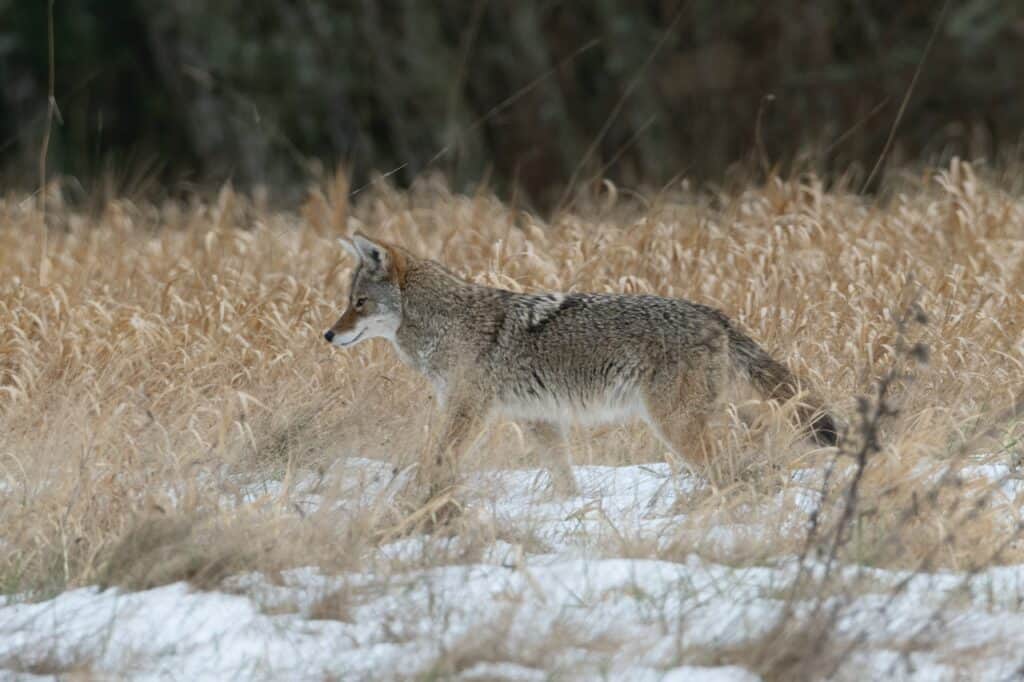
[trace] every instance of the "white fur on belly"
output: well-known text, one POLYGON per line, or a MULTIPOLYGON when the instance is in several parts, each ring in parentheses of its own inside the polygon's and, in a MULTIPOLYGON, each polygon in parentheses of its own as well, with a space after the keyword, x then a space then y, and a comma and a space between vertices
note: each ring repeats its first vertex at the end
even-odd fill
POLYGON ((646 416, 646 409, 640 400, 608 400, 582 405, 570 400, 551 397, 543 397, 531 400, 521 400, 499 403, 497 407, 498 411, 508 418, 518 420, 530 420, 554 422, 567 425, 575 423, 586 425, 594 425, 619 422, 646 416))

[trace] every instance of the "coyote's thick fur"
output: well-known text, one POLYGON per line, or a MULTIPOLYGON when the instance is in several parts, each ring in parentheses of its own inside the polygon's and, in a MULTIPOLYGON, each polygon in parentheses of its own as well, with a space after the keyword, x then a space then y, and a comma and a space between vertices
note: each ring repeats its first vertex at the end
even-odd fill
MULTIPOLYGON (((376 336, 390 341, 403 361, 429 378, 445 415, 435 458, 420 465, 448 483, 453 480, 457 458, 472 434, 495 412, 531 422, 534 432, 552 449, 551 470, 555 485, 565 492, 576 489, 562 430, 571 422, 593 423, 632 417, 642 418, 676 455, 701 466, 713 453, 705 425, 725 384, 734 376, 744 377, 766 397, 784 402, 797 396, 796 378, 718 310, 684 300, 648 295, 592 294, 524 294, 468 283, 434 261, 417 257, 402 248, 358 235, 341 243, 359 261, 351 280, 348 308, 324 336, 332 344, 343 348, 376 336)), ((804 402, 795 411, 818 443, 832 446, 837 440, 836 425, 831 415, 804 402)))

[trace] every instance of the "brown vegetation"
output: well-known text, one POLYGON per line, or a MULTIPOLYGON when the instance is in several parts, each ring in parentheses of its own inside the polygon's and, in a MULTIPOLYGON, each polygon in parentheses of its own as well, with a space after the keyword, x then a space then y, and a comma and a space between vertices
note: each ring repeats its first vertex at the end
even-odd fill
MULTIPOLYGON (((410 528, 383 496, 366 505, 327 474, 333 462, 354 455, 389 460, 400 476, 429 440, 431 405, 427 386, 380 340, 343 353, 322 342, 321 334, 343 305, 348 261, 334 239, 357 228, 438 259, 477 281, 519 290, 640 291, 691 298, 720 307, 811 382, 852 428, 843 452, 854 455, 876 426, 878 443, 858 457, 835 457, 798 439, 783 410, 743 403, 718 428, 726 452, 712 487, 683 501, 688 520, 665 543, 631 537, 611 526, 598 551, 606 555, 680 560, 693 550, 727 562, 762 562, 803 553, 847 563, 926 570, 947 567, 971 573, 989 565, 1022 561, 1016 501, 1000 491, 1001 480, 959 479, 958 468, 978 462, 1002 463, 1012 477, 1021 455, 1020 397, 1024 333, 1024 202, 957 161, 946 169, 905 178, 890 187, 886 201, 868 200, 814 177, 778 180, 737 192, 691 191, 683 186, 655 195, 627 198, 607 184, 549 222, 511 209, 490 196, 458 197, 430 180, 405 193, 378 186, 351 205, 343 178, 312 191, 300 213, 271 212, 226 187, 216 201, 151 205, 117 200, 93 215, 62 206, 52 187, 47 243, 34 202, 13 196, 0 201, 0 584, 6 593, 41 595, 92 582, 140 588, 186 579, 208 588, 235 572, 317 565, 328 571, 366 567, 371 547, 410 528), (828 491, 814 547, 807 548, 805 534, 779 523, 800 492, 790 474, 799 467, 822 474, 805 488, 828 491), (702 542, 710 527, 737 520, 775 530, 725 555, 702 542), (894 411, 864 425, 878 401, 856 402, 895 366, 885 399, 894 411), (913 302, 928 319, 901 327, 896 322, 913 302), (858 481, 853 508, 846 504, 853 479, 858 481), (329 503, 305 505, 309 494, 329 503)), ((662 460, 659 443, 631 424, 575 435, 576 463, 618 464, 662 460)), ((536 462, 515 424, 496 424, 463 469, 521 466, 536 462)), ((425 564, 471 561, 490 541, 518 534, 536 544, 528 529, 499 528, 470 512, 451 529, 466 541, 457 553, 421 558, 425 564)), ((320 603, 318 617, 347 612, 347 595, 320 603)), ((477 658, 469 642, 443 669, 458 670, 477 658)), ((782 652, 755 658, 766 671, 790 665, 782 652)), ((808 632, 788 630, 772 642, 807 639, 808 632)))

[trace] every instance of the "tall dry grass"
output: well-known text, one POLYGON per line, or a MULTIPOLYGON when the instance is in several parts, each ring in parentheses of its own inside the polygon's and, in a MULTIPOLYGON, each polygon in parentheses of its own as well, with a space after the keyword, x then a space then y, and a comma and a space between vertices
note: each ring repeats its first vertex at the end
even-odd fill
MULTIPOLYGON (((149 204, 115 200, 94 213, 60 205, 60 190, 52 189, 46 253, 36 203, 14 195, 0 205, 0 590, 38 595, 93 582, 143 587, 186 577, 204 586, 240 570, 318 564, 328 569, 357 567, 395 521, 388 510, 369 507, 339 525, 328 504, 309 514, 291 496, 300 474, 328 470, 334 460, 355 454, 390 460, 398 470, 415 461, 429 437, 432 410, 427 385, 378 340, 343 353, 324 344, 320 335, 342 308, 351 264, 334 239, 357 228, 443 262, 477 282, 519 290, 650 292, 690 298, 720 307, 808 380, 858 434, 857 402, 899 359, 897 317, 914 301, 929 319, 906 330, 906 344, 926 343, 930 357, 893 383, 888 394, 899 415, 881 422, 880 448, 863 467, 852 533, 843 542, 841 559, 883 566, 969 568, 1022 560, 1015 505, 982 483, 936 485, 934 473, 984 454, 1016 466, 1023 429, 1017 417, 994 419, 1020 392, 1024 345, 1024 202, 958 161, 948 168, 902 177, 882 202, 812 178, 778 179, 737 191, 692 191, 684 187, 629 198, 606 185, 549 222, 487 196, 453 196, 436 180, 424 180, 406 193, 378 185, 352 203, 343 177, 313 190, 299 213, 277 212, 225 187, 214 202, 149 204), (253 499, 251 485, 278 481, 253 499)), ((794 468, 852 470, 854 458, 834 457, 799 440, 782 412, 763 406, 723 420, 719 432, 725 451, 715 487, 685 502, 695 527, 741 519, 785 486, 794 468)), ((662 459, 662 446, 638 425, 623 425, 575 435, 576 462, 617 464, 662 459)), ((537 461, 515 424, 496 424, 463 468, 519 466, 537 461)), ((672 558, 701 547, 687 540, 656 547, 619 537, 607 552, 672 558)), ((753 542, 738 560, 751 561, 801 551, 798 535, 753 542)))

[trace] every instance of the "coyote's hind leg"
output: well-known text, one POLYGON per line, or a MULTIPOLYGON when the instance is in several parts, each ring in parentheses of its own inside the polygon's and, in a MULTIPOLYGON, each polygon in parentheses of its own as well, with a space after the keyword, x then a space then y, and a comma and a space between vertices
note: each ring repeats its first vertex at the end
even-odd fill
POLYGON ((647 423, 672 452, 700 472, 704 472, 715 456, 715 444, 708 431, 708 421, 717 405, 721 383, 721 372, 715 362, 703 366, 703 371, 685 370, 651 386, 644 396, 647 423))

